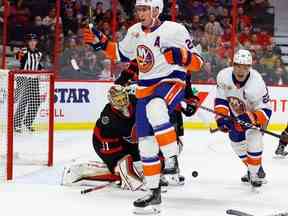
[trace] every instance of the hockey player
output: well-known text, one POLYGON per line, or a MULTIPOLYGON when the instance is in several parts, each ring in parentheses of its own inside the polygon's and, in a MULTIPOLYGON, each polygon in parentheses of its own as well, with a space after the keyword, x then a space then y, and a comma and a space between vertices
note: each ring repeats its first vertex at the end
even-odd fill
MULTIPOLYGON (((175 130, 169 119, 169 112, 173 111, 176 105, 183 99, 185 84, 186 71, 198 71, 202 65, 203 61, 198 55, 192 52, 193 47, 191 38, 188 32, 183 25, 174 22, 166 21, 162 23, 158 18, 163 9, 163 0, 136 0, 135 7, 139 22, 129 28, 127 33, 124 39, 118 43, 110 42, 105 35, 94 28, 92 30, 96 37, 96 40, 91 40, 91 35, 84 33, 84 40, 91 44, 96 50, 100 48, 103 49, 108 57, 122 61, 132 60, 136 58, 139 68, 139 79, 135 88, 137 100, 136 115, 136 126, 139 143, 139 147, 144 173, 146 184, 150 190, 148 195, 134 201, 135 213, 158 213, 161 202, 160 186, 159 185, 161 166, 158 154, 160 148, 165 158, 170 158, 176 162, 177 158, 177 146, 175 130)), ((173 172, 177 173, 176 166, 173 172)))
MULTIPOLYGON (((186 84, 184 97, 185 109, 182 105, 181 106, 182 102, 178 104, 174 110, 169 114, 170 120, 174 127, 176 132, 177 139, 178 153, 178 157, 182 151, 183 147, 183 143, 182 138, 184 134, 183 120, 182 113, 184 113, 184 115, 189 117, 195 114, 199 102, 199 98, 195 95, 193 93, 191 86, 191 76, 186 74, 186 84)), ((174 165, 175 161, 168 158, 162 162, 163 167, 162 168, 161 182, 163 185, 165 181, 168 186, 168 184, 177 186, 178 185, 183 185, 185 180, 184 176, 180 175, 180 170, 178 164, 174 165), (179 175, 180 176, 175 176, 175 167, 176 165, 179 175)), ((115 80, 114 84, 119 84, 123 86, 127 86, 132 83, 138 80, 139 71, 136 59, 130 62, 128 68, 122 71, 119 77, 115 80)))
POLYGON ((109 89, 108 94, 109 103, 104 108, 95 126, 92 141, 93 139, 93 146, 98 156, 102 159, 104 163, 94 162, 90 162, 73 165, 64 169, 62 184, 65 185, 69 185, 75 182, 85 179, 92 180, 115 181, 121 180, 122 187, 128 188, 134 191, 138 189, 143 185, 142 176, 143 171, 135 135, 133 135, 133 128, 135 121, 135 99, 129 97, 125 88, 119 85, 114 85, 109 89))
POLYGON ((216 115, 217 124, 219 129, 225 132, 229 132, 229 137, 231 141, 231 146, 235 152, 247 167, 248 171, 246 176, 242 177, 241 181, 249 181, 253 187, 258 187, 262 185, 265 174, 262 167, 262 156, 263 146, 262 135, 259 130, 246 127, 233 121, 233 117, 260 127, 266 127, 272 113, 269 102, 269 96, 267 88, 260 74, 252 68, 252 58, 251 54, 248 50, 240 49, 235 54, 233 60, 233 66, 221 70, 217 76, 217 92, 215 102, 215 111, 229 117, 224 117, 220 115, 216 115))
POLYGON ((279 139, 279 144, 275 152, 276 155, 284 156, 288 155, 288 152, 286 151, 285 150, 286 145, 287 147, 288 141, 288 123, 286 127, 286 128, 281 134, 280 141, 279 139))

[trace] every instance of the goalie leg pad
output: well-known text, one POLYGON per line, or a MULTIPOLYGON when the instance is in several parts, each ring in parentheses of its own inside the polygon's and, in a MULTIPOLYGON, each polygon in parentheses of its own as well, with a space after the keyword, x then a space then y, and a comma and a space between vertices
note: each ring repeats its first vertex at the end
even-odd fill
POLYGON ((105 163, 91 161, 86 163, 74 164, 68 167, 65 167, 63 172, 61 184, 62 185, 68 186, 79 181, 84 179, 91 180, 101 180, 108 181, 119 180, 119 177, 116 176, 111 173, 105 163))
POLYGON ((132 157, 129 155, 127 155, 120 160, 118 161, 117 166, 115 171, 118 172, 121 178, 122 185, 120 186, 123 188, 127 188, 131 190, 131 191, 135 191, 139 189, 143 186, 143 181, 140 176, 139 177, 135 171, 133 171, 137 168, 133 167, 132 157))

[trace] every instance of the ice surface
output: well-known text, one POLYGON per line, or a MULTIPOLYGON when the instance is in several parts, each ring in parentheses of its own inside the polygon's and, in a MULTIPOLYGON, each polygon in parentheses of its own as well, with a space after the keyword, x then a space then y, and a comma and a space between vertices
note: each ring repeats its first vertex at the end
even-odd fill
MULTIPOLYGON (((277 145, 277 139, 264 135, 265 149, 263 159, 264 168, 267 174, 268 183, 261 188, 259 193, 252 192, 250 186, 240 183, 240 178, 246 171, 244 166, 233 153, 226 135, 220 132, 210 135, 208 131, 187 131, 184 140, 184 151, 180 158, 181 170, 187 179, 183 187, 169 187, 168 192, 162 195, 163 199, 162 211, 161 215, 166 216, 224 216, 227 209, 232 208, 248 212, 259 216, 279 212, 288 211, 288 175, 287 171, 288 165, 288 159, 274 159, 274 151, 277 145), (190 175, 195 170, 199 172, 198 178, 194 178, 190 175)), ((11 183, 0 184, 0 215, 59 216, 65 215, 70 216, 74 215, 117 216, 133 215, 132 210, 132 202, 144 193, 142 192, 131 192, 109 187, 81 196, 79 187, 63 187, 59 185, 63 166, 77 160, 91 160, 96 159, 91 142, 91 132, 72 132, 57 132, 55 139, 55 164, 53 168, 39 167, 32 172, 18 177, 11 183)), ((17 166, 15 172, 21 173, 22 168, 17 166)))

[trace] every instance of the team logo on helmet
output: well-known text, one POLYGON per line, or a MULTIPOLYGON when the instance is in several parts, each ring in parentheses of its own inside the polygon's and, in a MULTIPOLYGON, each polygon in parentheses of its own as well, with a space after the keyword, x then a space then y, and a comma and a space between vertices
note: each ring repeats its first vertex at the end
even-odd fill
POLYGON ((146 73, 150 71, 154 65, 154 57, 153 53, 149 48, 144 45, 139 45, 137 48, 137 61, 139 69, 141 73, 146 73))

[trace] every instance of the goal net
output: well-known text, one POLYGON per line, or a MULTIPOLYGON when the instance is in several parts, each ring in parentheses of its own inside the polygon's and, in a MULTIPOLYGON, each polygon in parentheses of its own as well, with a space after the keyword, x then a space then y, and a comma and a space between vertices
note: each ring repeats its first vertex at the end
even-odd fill
POLYGON ((53 162, 53 140, 54 96, 54 72, 42 71, 0 70, 0 180, 11 179, 15 176, 24 174, 32 170, 31 166, 37 166, 46 165, 51 166, 53 162))

